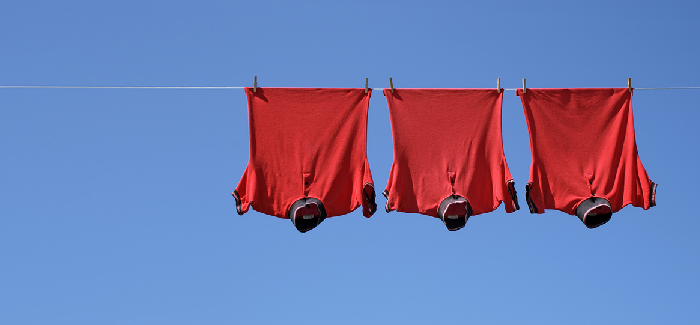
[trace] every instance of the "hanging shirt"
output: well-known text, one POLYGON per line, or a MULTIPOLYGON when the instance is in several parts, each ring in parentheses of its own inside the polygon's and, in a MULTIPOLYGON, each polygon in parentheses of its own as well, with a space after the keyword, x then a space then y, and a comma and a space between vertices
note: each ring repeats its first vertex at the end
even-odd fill
POLYGON ((507 213, 519 209, 514 184, 503 152, 501 126, 502 94, 495 89, 394 89, 384 89, 389 109, 393 136, 394 158, 388 183, 384 194, 387 198, 386 210, 417 213, 437 217, 440 203, 452 196, 456 196, 455 202, 460 202, 460 196, 468 201, 467 207, 462 206, 461 210, 468 209, 471 216, 493 211, 504 201, 507 213))
POLYGON ((363 216, 370 217, 376 210, 374 186, 366 155, 366 135, 368 108, 371 90, 367 94, 364 89, 271 88, 245 88, 248 102, 250 141, 250 158, 246 169, 233 195, 236 200, 237 213, 243 214, 252 206, 256 211, 281 218, 290 218, 289 211, 296 201, 312 198, 320 200, 319 207, 326 218, 346 214, 363 205, 363 216))
POLYGON ((528 88, 524 94, 522 89, 517 90, 524 108, 530 139, 532 159, 529 181, 526 187, 527 202, 532 213, 544 213, 544 209, 556 209, 576 216, 576 209, 583 201, 596 198, 602 198, 608 201, 612 213, 629 204, 646 209, 655 205, 656 184, 650 180, 637 152, 632 111, 632 94, 627 88, 611 89, 534 89, 528 88))

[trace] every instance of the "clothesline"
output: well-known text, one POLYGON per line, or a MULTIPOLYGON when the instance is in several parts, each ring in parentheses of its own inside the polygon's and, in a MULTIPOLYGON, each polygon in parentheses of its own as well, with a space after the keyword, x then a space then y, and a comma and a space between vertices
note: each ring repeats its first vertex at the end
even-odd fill
MULTIPOLYGON (((219 86, 207 87, 195 86, 191 87, 187 86, 0 86, 0 89, 243 89, 247 87, 235 87, 219 86)), ((655 87, 653 88, 632 88, 638 90, 663 90, 696 89, 700 89, 700 87, 655 87)), ((505 91, 514 91, 521 88, 504 88, 505 91)), ((389 88, 370 88, 373 90, 382 91, 389 88)), ((293 86, 288 88, 294 88, 293 86)))
POLYGON ((7 88, 16 89, 242 89, 246 87, 222 87, 218 86, 214 87, 199 87, 177 86, 0 86, 0 88, 9 89, 7 88))

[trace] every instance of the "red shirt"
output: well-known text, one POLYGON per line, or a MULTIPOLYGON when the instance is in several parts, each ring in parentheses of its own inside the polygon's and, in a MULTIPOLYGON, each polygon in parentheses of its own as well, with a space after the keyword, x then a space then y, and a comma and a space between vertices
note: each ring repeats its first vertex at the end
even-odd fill
POLYGON ((544 209, 555 209, 574 215, 576 207, 584 200, 591 197, 600 197, 608 200, 614 213, 629 204, 646 209, 655 205, 655 194, 656 184, 650 180, 637 152, 632 111, 632 95, 627 88, 611 89, 534 89, 528 88, 524 94, 522 89, 517 90, 523 105, 530 137, 532 160, 529 182, 527 186, 530 209, 532 213, 544 213, 544 209))
POLYGON ((393 93, 388 89, 384 89, 388 104, 393 134, 394 160, 385 193, 387 197, 387 211, 413 212, 437 217, 438 207, 443 200, 454 193, 467 199, 475 215, 493 211, 504 201, 507 213, 518 209, 516 194, 502 147, 501 118, 502 92, 498 93, 496 89, 395 89, 393 93))
POLYGON ((366 155, 366 135, 368 108, 371 91, 366 94, 364 89, 272 88, 257 88, 257 93, 251 88, 245 88, 248 100, 250 139, 250 156, 247 168, 233 194, 236 199, 238 213, 243 214, 252 206, 256 211, 282 218, 289 218, 287 211, 296 200, 306 197, 317 198, 323 203, 328 217, 346 214, 363 205, 363 214, 368 218, 375 212, 374 187, 366 155))

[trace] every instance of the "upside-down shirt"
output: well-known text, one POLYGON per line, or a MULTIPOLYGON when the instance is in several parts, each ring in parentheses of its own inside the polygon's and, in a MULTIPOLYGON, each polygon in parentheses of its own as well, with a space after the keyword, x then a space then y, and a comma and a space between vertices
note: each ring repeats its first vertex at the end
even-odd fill
POLYGON ((532 213, 544 213, 544 209, 555 209, 574 215, 577 206, 587 198, 598 197, 609 200, 613 213, 629 204, 647 209, 655 205, 656 184, 650 180, 637 152, 632 109, 632 94, 627 88, 585 89, 537 89, 527 88, 525 92, 521 89, 516 90, 522 101, 528 127, 532 157, 529 181, 526 187, 527 202, 532 213))
POLYGON ((387 186, 384 194, 387 198, 386 210, 417 213, 437 217, 441 201, 453 194, 466 198, 472 210, 472 216, 493 211, 504 201, 507 213, 519 209, 513 181, 503 152, 501 128, 502 93, 494 89, 393 89, 385 89, 384 93, 387 99, 392 127, 394 158, 387 186))
POLYGON ((236 200, 237 212, 242 215, 251 207, 258 212, 283 218, 289 218, 288 211, 295 201, 307 197, 319 199, 323 204, 328 217, 346 214, 363 205, 363 216, 370 217, 376 210, 374 186, 366 155, 366 136, 368 109, 371 90, 365 93, 365 89, 305 88, 254 88, 245 88, 248 101, 250 149, 249 163, 233 195, 236 200))

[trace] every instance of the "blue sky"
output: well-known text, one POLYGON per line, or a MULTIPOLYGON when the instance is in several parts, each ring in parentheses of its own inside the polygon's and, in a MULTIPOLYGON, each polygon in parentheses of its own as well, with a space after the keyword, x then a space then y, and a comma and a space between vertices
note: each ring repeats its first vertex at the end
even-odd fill
MULTIPOLYGON (((503 108, 504 150, 520 196, 521 210, 507 215, 503 209, 472 218, 462 230, 449 233, 439 220, 422 215, 380 211, 367 220, 358 212, 330 219, 306 234, 299 234, 289 221, 253 212, 238 217, 231 195, 248 161, 247 107, 243 90, 85 89, 0 89, 0 322, 4 324, 135 324, 360 323, 619 324, 698 323, 700 295, 697 193, 700 108, 696 99, 700 90, 636 90, 633 101, 639 155, 652 180, 658 183, 657 206, 647 211, 629 205, 600 228, 589 230, 575 217, 556 211, 531 216, 523 199, 530 166, 529 139, 521 105, 513 90, 505 92, 503 108)), ((504 88, 520 88, 524 77, 531 88, 626 87, 629 76, 634 87, 700 86, 697 76, 700 49, 697 1, 578 1, 429 2, 121 1, 69 1, 9 1, 0 12, 0 85, 141 86, 250 86, 257 74, 259 87, 363 87, 365 78, 376 88, 388 87, 390 76, 396 88, 491 88, 499 77, 504 88)), ((384 189, 392 161, 392 141, 386 99, 376 91, 369 105, 368 156, 377 189, 384 189)))

